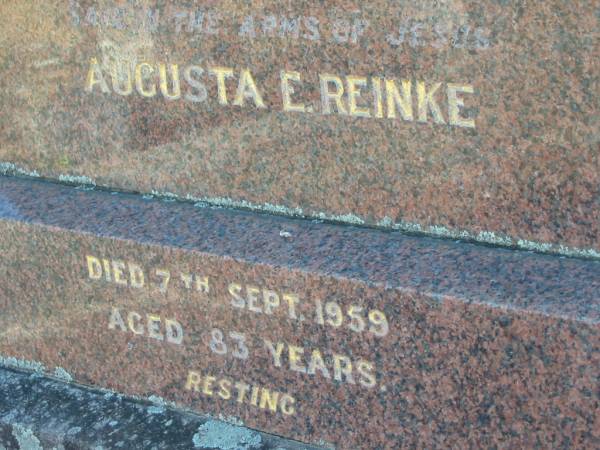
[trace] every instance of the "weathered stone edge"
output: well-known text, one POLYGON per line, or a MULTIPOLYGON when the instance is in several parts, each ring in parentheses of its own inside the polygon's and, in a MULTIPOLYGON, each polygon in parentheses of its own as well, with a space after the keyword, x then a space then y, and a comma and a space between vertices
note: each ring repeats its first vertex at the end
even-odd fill
MULTIPOLYGON (((147 198, 154 198, 172 201, 182 201, 194 203, 198 207, 214 207, 235 209, 310 220, 315 220, 337 224, 342 224, 402 232, 429 237, 457 240, 518 250, 530 251, 545 254, 588 259, 600 260, 600 251, 590 248, 579 248, 554 243, 533 241, 490 231, 483 231, 476 233, 466 230, 435 225, 423 225, 407 221, 395 222, 387 216, 375 225, 369 224, 355 214, 333 215, 325 212, 311 211, 267 203, 258 204, 243 200, 237 200, 225 197, 197 197, 189 195, 182 196, 169 192, 152 191, 148 192, 135 192, 147 198)), ((97 184, 94 180, 86 176, 66 174, 61 174, 57 180, 43 177, 36 171, 21 167, 9 162, 0 162, 0 175, 40 179, 72 186, 77 186, 89 189, 106 190, 117 192, 133 193, 97 184)))
POLYGON ((186 449, 259 450, 310 450, 319 448, 252 430, 239 424, 233 424, 220 418, 204 417, 175 408, 158 398, 152 397, 148 399, 132 398, 106 390, 94 389, 68 382, 58 372, 46 377, 41 363, 0 357, 0 445, 0 449, 41 450, 63 450, 71 448, 96 450, 118 448, 186 449))

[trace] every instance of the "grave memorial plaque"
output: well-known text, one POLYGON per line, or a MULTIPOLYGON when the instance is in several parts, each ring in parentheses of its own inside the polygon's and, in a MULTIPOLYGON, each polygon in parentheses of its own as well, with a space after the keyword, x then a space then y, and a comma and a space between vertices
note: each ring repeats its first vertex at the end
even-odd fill
POLYGON ((37 1, 2 1, 1 53, 2 113, 0 117, 0 158, 6 172, 22 171, 56 179, 82 179, 112 188, 145 193, 157 192, 224 205, 235 205, 308 217, 338 220, 575 255, 597 255, 600 250, 599 137, 600 9, 596 2, 555 0, 526 5, 518 1, 299 1, 283 3, 275 1, 47 1, 41 8, 37 1))
POLYGON ((9 365, 28 365, 8 358, 33 361, 51 373, 68 373, 75 381, 141 397, 155 396, 201 413, 236 418, 250 427, 306 443, 343 449, 541 447, 598 447, 600 261, 558 257, 358 228, 146 199, 141 196, 82 190, 27 180, 0 178, 0 247, 2 251, 0 353, 9 365))
MULTIPOLYGON (((0 252, 0 366, 24 368, 127 395, 147 398, 318 447, 346 449, 448 448, 599 448, 600 336, 599 5, 581 0, 526 5, 516 1, 252 1, 46 1, 10 1, 0 3, 0 252), (461 240, 434 239, 422 233, 461 240)), ((24 384, 0 370, 0 378, 24 384)))

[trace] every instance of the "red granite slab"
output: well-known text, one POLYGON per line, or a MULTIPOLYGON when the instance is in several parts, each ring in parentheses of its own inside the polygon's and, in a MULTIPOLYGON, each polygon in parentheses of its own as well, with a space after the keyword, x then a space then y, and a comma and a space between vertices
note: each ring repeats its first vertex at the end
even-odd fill
POLYGON ((24 171, 55 179, 95 182, 99 185, 141 192, 155 191, 283 213, 340 220, 571 254, 598 256, 600 248, 599 137, 600 10, 596 2, 554 0, 524 4, 516 1, 350 1, 178 1, 133 3, 122 1, 54 1, 6 0, 0 6, 0 161, 4 171, 24 171), (179 73, 181 93, 170 84, 174 72, 179 73), (339 104, 331 95, 339 90, 345 91, 339 104), (162 64, 166 86, 158 85, 162 64), (409 86, 412 101, 401 102, 409 86), (224 79, 220 97, 218 76, 224 79))
POLYGON ((208 208, 0 177, 0 353, 3 363, 36 367, 84 383, 142 397, 157 396, 182 408, 242 420, 247 426, 304 442, 345 449, 432 448, 593 448, 599 446, 599 371, 600 263, 363 229, 208 208), (280 359, 273 356, 268 342, 281 351, 280 359))

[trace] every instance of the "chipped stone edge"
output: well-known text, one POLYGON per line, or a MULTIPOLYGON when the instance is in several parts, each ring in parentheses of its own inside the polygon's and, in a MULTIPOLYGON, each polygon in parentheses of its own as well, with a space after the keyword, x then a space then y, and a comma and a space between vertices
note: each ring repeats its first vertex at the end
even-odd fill
MULTIPOLYGON (((4 356, 0 354, 0 367, 19 370, 30 373, 34 375, 44 376, 55 380, 78 385, 71 374, 61 367, 57 367, 52 371, 48 370, 43 363, 36 361, 22 359, 10 356, 4 356)), ((159 396, 153 395, 146 397, 131 395, 125 395, 109 389, 93 386, 93 389, 104 394, 105 398, 115 397, 120 399, 123 398, 150 403, 147 411, 151 414, 161 414, 168 408, 174 409, 178 411, 196 414, 198 413, 191 409, 183 407, 174 402, 169 401, 159 396)), ((221 414, 215 416, 208 414, 204 414, 205 418, 215 419, 229 424, 242 427, 247 425, 241 419, 231 416, 225 416, 221 414)))
POLYGON ((33 374, 46 376, 52 379, 68 383, 73 382, 73 376, 62 367, 55 367, 54 371, 50 371, 41 363, 37 361, 27 360, 14 357, 8 357, 0 354, 0 367, 6 367, 29 372, 33 374))
MULTIPOLYGON (((149 397, 127 396, 129 398, 140 401, 149 402, 152 404, 149 408, 149 413, 154 414, 162 413, 167 408, 174 409, 180 411, 194 414, 198 414, 197 412, 189 408, 183 407, 175 402, 169 401, 157 395, 150 395, 149 397)), ((220 414, 216 416, 209 414, 202 414, 202 416, 208 419, 215 419, 233 426, 244 427, 246 426, 243 420, 233 416, 227 416, 220 414)), ((101 391, 105 391, 105 395, 122 395, 109 390, 103 389, 101 391)))
POLYGON ((46 373, 46 367, 42 363, 35 361, 31 361, 17 358, 13 357, 5 357, 0 354, 0 366, 2 366, 30 372, 37 374, 42 375, 46 373))
MULTIPOLYGON (((82 388, 92 389, 97 392, 103 394, 105 399, 115 398, 119 400, 128 400, 149 403, 147 410, 148 414, 163 414, 167 408, 185 414, 190 414, 204 418, 208 421, 213 420, 219 421, 235 427, 244 427, 253 432, 270 434, 268 432, 248 427, 240 418, 219 414, 201 413, 188 407, 183 406, 156 395, 151 395, 147 397, 125 394, 110 389, 97 386, 88 386, 80 384, 63 368, 58 367, 52 372, 48 372, 44 364, 39 362, 0 355, 0 368, 14 369, 29 373, 34 376, 43 376, 70 384, 82 388)), ((37 439, 31 429, 16 424, 12 426, 14 435, 18 442, 35 442, 26 440, 32 437, 37 439)), ((335 449, 334 445, 321 439, 314 444, 325 449, 335 449)), ((34 446, 30 450, 38 450, 34 446)), ((3 450, 1 444, 0 450, 3 450)))
MULTIPOLYGON (((366 223, 363 219, 353 214, 334 215, 322 212, 305 211, 298 207, 293 208, 269 203, 259 204, 244 200, 236 200, 225 197, 197 197, 190 195, 183 196, 169 192, 152 190, 148 193, 140 193, 144 199, 156 199, 168 202, 183 201, 190 202, 199 208, 221 208, 238 209, 281 216, 357 226, 372 227, 383 230, 410 233, 430 237, 465 241, 507 248, 560 256, 600 260, 600 250, 571 247, 560 244, 532 241, 489 231, 484 231, 477 233, 465 230, 454 229, 436 225, 422 225, 417 223, 405 221, 395 222, 389 217, 385 217, 374 225, 366 223)), ((99 185, 92 179, 86 176, 62 174, 57 178, 60 183, 79 187, 83 189, 113 191, 108 187, 99 185)), ((56 180, 42 177, 36 170, 30 170, 8 162, 0 162, 0 175, 35 178, 55 182, 56 180)))

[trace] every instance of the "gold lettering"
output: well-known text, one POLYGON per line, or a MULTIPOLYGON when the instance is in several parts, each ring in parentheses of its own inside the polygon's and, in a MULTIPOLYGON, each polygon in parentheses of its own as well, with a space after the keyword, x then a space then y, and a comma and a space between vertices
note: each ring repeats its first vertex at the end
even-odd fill
POLYGON ((219 381, 219 390, 218 394, 222 399, 227 400, 231 398, 231 393, 230 391, 231 387, 231 383, 229 380, 223 379, 219 381))
POLYGON ((375 116, 373 117, 379 118, 384 118, 383 103, 382 82, 380 78, 373 78, 372 80, 373 88, 374 104, 375 116))
POLYGON ((199 77, 204 74, 204 69, 198 66, 192 65, 187 67, 184 71, 184 77, 187 82, 190 86, 195 91, 189 92, 185 95, 185 99, 192 102, 202 102, 206 101, 208 97, 208 93, 205 85, 200 81, 194 77, 194 73, 199 77))
POLYGON ((105 80, 99 64, 97 58, 94 57, 90 59, 90 66, 87 77, 86 82, 85 90, 90 93, 93 92, 94 86, 99 85, 102 92, 106 94, 111 92, 105 80))
POLYGON ((254 80, 249 70, 246 69, 241 71, 236 97, 233 103, 236 106, 242 107, 245 103, 245 99, 251 99, 254 101, 256 108, 267 108, 257 88, 254 80))
POLYGON ((428 119, 428 112, 431 111, 435 123, 440 124, 446 124, 439 106, 435 99, 435 95, 442 83, 435 83, 428 91, 426 88, 425 82, 419 81, 417 83, 418 122, 426 123, 428 119))
POLYGON ((117 326, 121 331, 126 332, 126 327, 119 310, 118 309, 113 307, 112 310, 109 321, 109 326, 108 324, 109 329, 116 330, 117 326))
POLYGON ((254 406, 258 406, 258 400, 259 388, 256 386, 252 386, 251 396, 250 403, 254 406))
POLYGON ((147 98, 151 98, 155 96, 157 92, 155 83, 152 83, 149 89, 146 89, 144 85, 144 72, 151 76, 155 71, 154 67, 147 63, 141 63, 136 66, 135 73, 135 79, 136 89, 138 93, 142 96, 147 98))
POLYGON ((250 387, 246 384, 241 382, 236 382, 235 386, 238 392, 237 401, 239 403, 243 403, 245 398, 246 393, 250 387))
POLYGON ((315 375, 318 369, 325 378, 330 379, 331 377, 330 373, 325 364, 323 357, 318 349, 314 349, 312 353, 307 372, 310 375, 315 375))
POLYGON ((187 381, 185 387, 185 389, 189 391, 192 390, 196 391, 196 392, 200 390, 199 387, 201 381, 201 377, 200 374, 194 371, 189 371, 188 374, 187 381))
POLYGON ((392 119, 396 117, 396 108, 399 108, 403 120, 412 122, 413 118, 412 98, 411 89, 412 85, 410 80, 401 80, 402 88, 402 93, 401 95, 394 80, 386 80, 385 81, 387 104, 387 117, 392 119))
POLYGON ((209 70, 209 73, 217 77, 217 81, 218 95, 219 104, 224 105, 228 105, 227 92, 225 80, 233 76, 233 69, 229 68, 221 67, 214 67, 209 70))
POLYGON ((134 312, 129 312, 127 317, 129 329, 135 334, 138 335, 143 335, 144 333, 144 329, 143 325, 140 324, 142 318, 138 313, 134 312))
POLYGON ((209 277, 206 277, 202 278, 196 277, 196 288, 198 292, 203 292, 201 293, 209 294, 210 292, 209 277))
POLYGON ((169 92, 169 85, 167 75, 167 69, 166 65, 161 63, 159 66, 159 70, 160 86, 161 92, 166 99, 171 100, 177 100, 181 98, 181 93, 180 80, 179 69, 177 64, 170 64, 170 68, 172 83, 173 92, 169 92))
POLYGON ((110 265, 110 261, 106 259, 103 259, 102 262, 104 270, 105 278, 105 279, 107 282, 111 282, 112 281, 111 274, 110 265))
POLYGON ((357 100, 361 93, 361 88, 368 86, 367 78, 363 77, 347 76, 346 79, 348 102, 348 107, 350 116, 363 117, 371 117, 370 111, 366 108, 362 108, 357 106, 357 100))
POLYGON ((291 415, 295 414, 295 399, 289 395, 284 393, 281 397, 280 406, 280 408, 284 415, 291 415))
POLYGON ((194 275, 182 273, 180 276, 181 279, 184 284, 185 288, 189 290, 192 288, 193 276, 194 275))
POLYGON ((132 94, 133 90, 133 79, 131 71, 131 67, 129 62, 125 61, 120 64, 121 68, 125 65, 126 80, 123 88, 121 82, 121 72, 117 70, 117 62, 112 67, 112 81, 113 91, 120 95, 125 96, 132 94))
POLYGON ((359 374, 359 383, 363 386, 367 388, 373 388, 376 384, 376 379, 373 373, 374 368, 372 363, 366 361, 360 360, 357 365, 357 370, 359 374))
POLYGON ((279 393, 275 391, 271 392, 268 388, 261 388, 260 407, 261 409, 265 409, 268 407, 273 413, 277 412, 278 403, 279 397, 279 393))
POLYGON ((341 355, 334 354, 334 379, 337 381, 344 382, 343 375, 345 375, 347 382, 351 384, 355 384, 354 378, 352 372, 352 362, 348 357, 341 355))
POLYGON ((89 278, 95 280, 100 280, 103 274, 102 271, 102 267, 101 263, 99 259, 95 257, 87 255, 86 258, 89 278))
POLYGON ((212 376, 205 376, 204 379, 203 388, 203 392, 205 395, 212 396, 213 394, 212 388, 212 384, 216 381, 216 378, 212 376))
POLYGON ((251 286, 247 286, 246 289, 247 294, 248 310, 249 310, 255 313, 263 313, 260 307, 255 305, 258 300, 258 297, 260 293, 260 289, 256 287, 251 286))
POLYGON ((282 342, 277 343, 276 349, 274 345, 270 340, 264 339, 265 345, 270 352, 273 358, 275 367, 281 367, 282 365, 281 361, 281 357, 284 347, 285 349, 285 344, 281 343, 282 342))
POLYGON ((273 291, 268 290, 264 289, 263 292, 264 305, 265 303, 264 310, 265 314, 272 315, 273 309, 279 307, 280 303, 279 297, 277 293, 273 291))
POLYGON ((293 294, 284 294, 282 299, 287 302, 288 306, 289 317, 292 319, 297 319, 296 311, 296 307, 299 302, 299 297, 293 294))
POLYGON ((470 85, 464 85, 449 83, 447 89, 449 109, 449 121, 450 125, 468 128, 475 128, 475 120, 461 117, 460 110, 464 105, 464 100, 458 96, 459 93, 474 94, 474 87, 470 85))
POLYGON ((165 321, 166 335, 167 341, 177 345, 181 345, 183 340, 183 329, 180 323, 174 320, 170 319, 166 319, 165 321))
POLYGON ((121 285, 126 286, 128 285, 128 282, 126 278, 124 278, 124 271, 126 267, 125 263, 121 261, 112 261, 112 267, 114 279, 114 282, 121 285))
POLYGON ((169 271, 165 269, 156 269, 155 272, 158 277, 160 277, 160 283, 158 287, 160 292, 165 293, 167 292, 169 284, 171 277, 170 271, 169 271))
POLYGON ((153 315, 147 315, 148 323, 147 321, 148 332, 148 336, 154 339, 161 340, 165 339, 160 332, 160 327, 161 321, 160 317, 153 315))
POLYGON ((130 283, 133 288, 143 288, 145 283, 145 279, 143 270, 139 266, 130 263, 129 265, 130 279, 130 283))
POLYGON ((344 89, 342 81, 339 77, 329 74, 320 74, 321 97, 323 114, 332 114, 331 101, 334 101, 337 107, 338 113, 343 115, 347 115, 347 112, 342 100, 344 93, 344 89), (329 88, 332 83, 336 90, 332 93, 329 88))
MULTIPOLYGON (((328 73, 320 73, 319 78, 322 115, 336 114, 367 118, 372 117, 394 119, 398 117, 405 121, 431 122, 466 128, 476 128, 476 120, 463 111, 465 104, 465 95, 476 93, 471 84, 447 83, 448 119, 444 117, 438 98, 442 82, 437 82, 429 85, 424 81, 398 80, 350 75, 343 77, 328 73), (365 100, 366 95, 372 95, 372 99, 365 100), (413 96, 418 97, 413 105, 413 96)), ((134 89, 144 98, 154 98, 160 92, 167 100, 180 100, 185 93, 185 100, 192 102, 205 102, 208 97, 208 91, 201 79, 205 71, 201 66, 192 65, 180 68, 178 64, 164 63, 153 64, 142 62, 134 66, 126 60, 116 62, 109 68, 112 86, 107 83, 100 63, 96 57, 91 57, 84 89, 91 94, 96 87, 104 94, 114 92, 122 96, 130 96, 134 89), (188 91, 182 93, 181 76, 188 83, 188 91)), ((303 77, 300 72, 281 70, 279 74, 283 108, 283 112, 313 112, 312 106, 294 101, 295 89, 302 85, 303 77)), ((243 108, 250 99, 256 108, 268 108, 250 69, 246 68, 240 71, 237 88, 231 104, 243 108)), ((216 78, 218 103, 225 106, 230 103, 227 90, 227 81, 237 74, 232 67, 209 67, 206 72, 216 78)), ((281 299, 288 301, 291 318, 295 319, 295 304, 290 303, 290 298, 279 297, 269 291, 263 295, 265 303, 262 310, 250 292, 249 309, 254 312, 272 314, 281 299)), ((117 284, 126 285, 120 262, 118 268, 104 268, 102 275, 109 281, 113 272, 117 284)), ((144 281, 142 272, 130 267, 131 279, 126 281, 133 287, 142 288, 144 281)), ((88 269, 91 279, 98 279, 97 263, 88 261, 88 269)), ((198 292, 209 293, 208 278, 196 282, 198 292)), ((245 307, 245 301, 234 292, 232 303, 238 307, 245 307)))
POLYGON ((288 345, 288 353, 289 357, 290 369, 302 373, 306 373, 306 368, 298 363, 302 361, 302 356, 304 352, 304 348, 288 345))
POLYGON ((235 283, 231 283, 228 288, 230 295, 232 296, 231 301, 231 306, 238 308, 245 308, 245 300, 239 295, 242 290, 242 286, 235 283))
POLYGON ((285 415, 293 415, 296 411, 296 399, 289 394, 270 389, 264 386, 254 385, 249 385, 241 381, 233 381, 224 378, 222 379, 209 375, 203 376, 198 372, 189 370, 184 388, 188 391, 201 392, 204 396, 212 397, 217 396, 224 400, 231 400, 235 401, 239 404, 247 404, 275 414, 280 410, 285 415), (237 394, 233 393, 233 389, 237 390, 237 394))
POLYGON ((305 112, 305 105, 300 103, 301 104, 294 104, 291 97, 295 92, 293 86, 290 85, 290 81, 301 82, 301 76, 299 72, 291 72, 281 71, 280 75, 281 79, 281 86, 283 102, 283 110, 289 112, 305 112))

